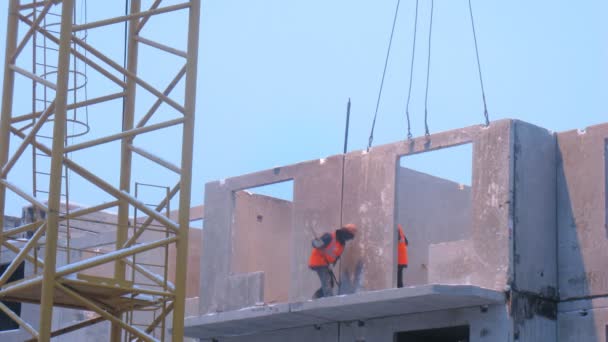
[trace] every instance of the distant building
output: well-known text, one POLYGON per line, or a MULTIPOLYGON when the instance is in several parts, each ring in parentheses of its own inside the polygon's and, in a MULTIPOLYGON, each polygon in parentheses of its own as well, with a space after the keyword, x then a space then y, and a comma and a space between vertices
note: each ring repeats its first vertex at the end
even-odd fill
MULTIPOLYGON (((81 260, 112 251, 115 247, 117 216, 109 212, 96 212, 70 221, 68 238, 68 224, 64 221, 60 226, 59 256, 58 265, 68 264, 68 254, 72 263, 81 260)), ((191 270, 186 291, 187 295, 187 313, 191 315, 197 312, 198 299, 201 229, 190 228, 189 270, 191 270)), ((110 326, 109 322, 102 322, 66 334, 53 339, 59 341, 109 341, 110 326)), ((172 256, 168 258, 169 262, 165 267, 165 255, 159 249, 135 259, 135 263, 148 269, 162 276, 166 267, 169 281, 173 281, 175 267, 172 256)), ((98 316, 93 312, 67 308, 58 303, 54 309, 53 331, 98 316)), ((7 316, 0 312, 0 341, 22 341, 27 340, 32 337, 7 316)), ((39 319, 39 305, 22 302, 3 302, 29 324, 36 325, 39 319)), ((5 231, 45 217, 45 213, 30 206, 24 208, 21 218, 5 216, 5 231)), ((99 266, 88 272, 81 272, 74 278, 83 279, 90 277, 113 277, 114 265, 109 263, 99 266)), ((42 272, 42 268, 34 268, 31 263, 23 263, 9 282, 23 278, 31 277, 42 272)), ((139 311, 130 319, 135 327, 154 320, 154 314, 139 311)), ((20 248, 31 236, 30 231, 12 235, 9 242, 20 248)), ((0 275, 16 255, 3 248, 0 258, 0 275)), ((141 238, 142 241, 157 239, 159 234, 152 231, 146 231, 141 238)), ((135 280, 141 287, 150 287, 150 280, 136 275, 135 280)), ((194 207, 191 212, 194 220, 202 219, 202 207, 194 207)), ((44 252, 44 242, 37 249, 41 259, 44 252)), ((159 339, 161 333, 160 328, 151 333, 159 339)), ((173 247, 166 252, 172 255, 176 252, 173 247)), ((72 205, 70 211, 82 208, 72 205)), ((140 217, 137 221, 142 222, 146 219, 140 217)), ((131 279, 129 271, 126 279, 131 279)))

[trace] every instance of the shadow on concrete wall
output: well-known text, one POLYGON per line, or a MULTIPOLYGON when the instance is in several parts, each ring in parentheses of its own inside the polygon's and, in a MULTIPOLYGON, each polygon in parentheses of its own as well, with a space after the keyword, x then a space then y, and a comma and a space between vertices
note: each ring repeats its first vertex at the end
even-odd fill
MULTIPOLYGON (((560 300, 569 299, 562 296, 568 286, 568 293, 577 293, 576 298, 583 298, 591 295, 588 272, 585 267, 585 262, 583 254, 583 243, 580 238, 579 232, 581 228, 576 219, 568 182, 565 172, 561 153, 558 147, 557 188, 557 204, 558 244, 557 248, 558 268, 558 279, 560 291, 560 300), (560 275, 560 270, 567 270, 560 275), (578 275, 572 277, 573 273, 578 275)), ((595 316, 593 310, 578 309, 558 313, 558 341, 565 342, 585 341, 590 342, 601 342, 606 341, 596 333, 601 330, 595 325, 595 316)), ((591 302, 587 306, 591 306, 591 302)))

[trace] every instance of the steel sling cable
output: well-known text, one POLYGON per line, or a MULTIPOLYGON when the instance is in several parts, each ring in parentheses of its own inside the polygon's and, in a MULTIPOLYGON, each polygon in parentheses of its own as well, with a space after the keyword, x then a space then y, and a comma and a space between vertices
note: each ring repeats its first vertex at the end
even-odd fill
POLYGON ((371 147, 373 140, 373 135, 376 121, 382 92, 385 77, 388 63, 392 44, 395 28, 396 23, 398 15, 400 0, 397 0, 397 3, 395 11, 394 16, 389 42, 382 75, 375 111, 371 129, 368 144, 367 151, 369 151, 371 147))
POLYGON ((409 141, 412 137, 409 111, 409 108, 411 96, 413 77, 415 54, 416 44, 417 28, 418 12, 419 2, 420 1, 416 0, 415 15, 413 35, 413 39, 410 70, 409 86, 406 107, 407 131, 407 137, 409 141))
POLYGON ((484 114, 486 126, 490 125, 489 114, 487 108, 485 93, 480 62, 476 32, 474 22, 474 18, 472 9, 471 0, 468 0, 469 9, 474 41, 475 47, 476 57, 478 69, 480 83, 482 95, 483 104, 484 108, 484 114))
POLYGON ((433 19, 434 4, 434 0, 431 0, 430 25, 429 23, 428 47, 427 68, 426 82, 425 99, 425 107, 424 111, 425 115, 424 117, 425 131, 425 135, 428 136, 430 135, 428 124, 428 95, 430 74, 431 52, 432 33, 433 19))

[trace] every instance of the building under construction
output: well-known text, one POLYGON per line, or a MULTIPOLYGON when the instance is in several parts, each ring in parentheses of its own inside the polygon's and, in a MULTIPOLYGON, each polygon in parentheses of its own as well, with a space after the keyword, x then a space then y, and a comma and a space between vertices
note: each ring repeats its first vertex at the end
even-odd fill
POLYGON ((202 246, 199 316, 186 319, 186 335, 206 341, 387 341, 404 342, 517 341, 602 342, 607 340, 608 311, 606 307, 608 240, 606 228, 607 216, 608 124, 558 133, 516 120, 503 120, 480 126, 468 127, 321 159, 267 170, 207 184, 205 191, 205 216, 202 246), (316 275, 307 267, 313 233, 339 227, 342 222, 354 222, 360 227, 356 239, 347 246, 338 266, 339 296, 310 300, 319 285, 316 275), (471 146, 472 178, 470 186, 408 169, 407 157, 453 149, 467 144, 471 146), (410 261, 404 277, 405 288, 397 288, 397 224, 402 224, 408 236, 410 261), (293 200, 275 199, 242 191, 276 182, 293 182, 293 200))
POLYGON ((131 2, 112 17, 86 16, 86 1, 66 0, 27 1, 9 0, 0 126, 0 341, 134 341, 274 341, 513 342, 518 341, 603 342, 608 340, 608 163, 608 124, 559 133, 516 120, 501 120, 267 170, 206 184, 204 207, 190 207, 200 0, 131 2), (320 280, 307 266, 313 237, 348 222, 356 223, 360 230, 335 266, 337 296, 311 300, 320 280), (469 147, 470 165, 445 165, 445 168, 470 167, 470 183, 464 184, 409 167, 408 158, 469 147), (404 275, 405 288, 397 288, 397 227, 402 224, 409 239, 409 264, 404 275), (103 40, 124 33, 126 42, 123 55, 105 54, 103 40), (152 26, 183 24, 182 35, 166 42, 152 26), (271 184, 285 185, 292 196, 269 195, 256 190, 271 184), (156 167, 167 183, 151 184, 145 176, 156 167), (170 155, 157 150, 159 139, 172 148, 170 155), (7 208, 17 203, 21 215, 9 216, 7 208), (186 20, 174 21, 177 12, 186 20))

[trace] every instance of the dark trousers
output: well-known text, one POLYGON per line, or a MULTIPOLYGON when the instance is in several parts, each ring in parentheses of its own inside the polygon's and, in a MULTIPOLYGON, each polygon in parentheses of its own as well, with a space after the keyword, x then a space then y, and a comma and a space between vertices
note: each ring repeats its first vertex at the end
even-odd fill
POLYGON ((328 266, 319 266, 312 269, 316 272, 320 279, 321 287, 314 293, 313 298, 317 298, 328 297, 333 296, 333 278, 330 272, 331 272, 328 266))
POLYGON ((403 270, 408 267, 406 266, 408 265, 398 265, 398 288, 402 288, 403 286, 403 270))

